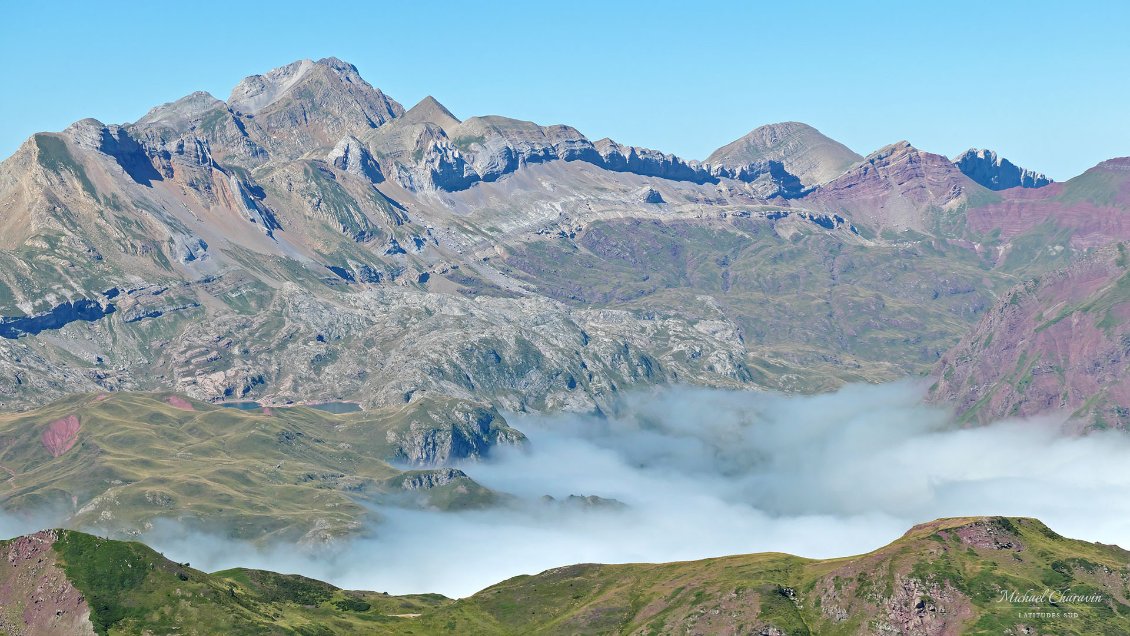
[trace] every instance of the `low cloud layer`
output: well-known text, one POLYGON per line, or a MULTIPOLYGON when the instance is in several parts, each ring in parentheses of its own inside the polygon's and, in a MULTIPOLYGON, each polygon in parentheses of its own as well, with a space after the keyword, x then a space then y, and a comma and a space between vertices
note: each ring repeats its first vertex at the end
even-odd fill
POLYGON ((508 419, 532 440, 528 450, 506 450, 487 462, 462 467, 483 485, 516 495, 516 504, 505 509, 452 513, 380 508, 373 538, 356 541, 332 554, 302 555, 287 547, 260 551, 212 537, 190 536, 167 524, 146 538, 173 557, 210 570, 239 565, 302 573, 346 587, 402 593, 433 592, 462 597, 511 576, 578 562, 668 561, 773 550, 820 558, 866 552, 896 539, 913 524, 941 517, 994 514, 1035 516, 1069 536, 1130 546, 1130 472, 1124 469, 1130 453, 1130 435, 1111 431, 1077 438, 1063 433, 1062 418, 1009 421, 971 430, 954 427, 946 410, 921 405, 921 384, 853 385, 831 394, 807 396, 681 388, 631 394, 612 417, 510 415, 508 419), (571 495, 593 495, 621 502, 627 506, 564 504, 543 501, 544 494, 562 500, 571 495))

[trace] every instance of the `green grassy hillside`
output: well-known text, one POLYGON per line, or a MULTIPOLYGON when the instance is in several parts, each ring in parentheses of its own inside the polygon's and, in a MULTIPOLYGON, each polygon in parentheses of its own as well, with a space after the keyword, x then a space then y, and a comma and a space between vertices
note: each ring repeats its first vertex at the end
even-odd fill
MULTIPOLYGON (((349 592, 305 577, 250 570, 233 570, 210 575, 169 560, 140 543, 108 540, 77 532, 57 530, 0 543, 0 553, 17 555, 0 575, 0 605, 13 610, 47 603, 51 614, 65 616, 72 613, 80 617, 87 613, 90 626, 99 636, 134 634, 295 634, 312 636, 386 632, 385 627, 410 620, 406 615, 415 615, 452 602, 439 595, 394 597, 372 592, 349 592), (40 581, 26 575, 32 561, 50 561, 53 572, 62 572, 83 599, 77 608, 43 598, 39 588, 27 586, 30 581, 38 585, 40 581), (38 544, 40 548, 28 557, 28 543, 38 544)), ((67 634, 84 632, 80 628, 61 630, 54 624, 44 633, 67 634)), ((0 616, 0 632, 6 619, 16 633, 23 633, 10 617, 0 616)))
POLYGON ((782 554, 759 554, 671 564, 577 565, 513 579, 426 614, 416 621, 417 633, 504 634, 874 634, 1130 634, 1130 613, 1126 566, 1130 553, 1118 548, 1063 538, 1036 520, 1000 518, 942 520, 916 527, 896 542, 867 555, 833 560, 809 560, 782 554), (1080 602, 1010 602, 1001 595, 1046 592, 1101 597, 1080 602), (1060 616, 1027 617, 1028 612, 1060 616))
POLYGON ((185 401, 156 393, 73 397, 34 411, 0 416, 0 504, 10 512, 50 510, 72 527, 95 528, 108 534, 144 532, 158 518, 176 518, 191 525, 206 519, 210 530, 254 540, 325 541, 358 531, 367 508, 360 504, 394 497, 398 503, 446 508, 465 508, 491 503, 493 494, 460 473, 431 488, 408 489, 391 462, 415 464, 424 469, 453 459, 486 454, 495 443, 519 443, 523 437, 489 409, 453 400, 419 401, 404 407, 337 415, 307 407, 243 410, 185 401))
MULTIPOLYGON (((917 526, 896 542, 866 555, 819 561, 770 553, 666 564, 576 565, 514 578, 456 602, 434 594, 397 597, 371 592, 350 592, 305 577, 242 569, 207 574, 170 561, 141 544, 108 540, 70 531, 49 531, 0 543, 0 553, 12 567, 0 568, 0 601, 16 614, 0 614, 0 626, 12 622, 43 585, 33 576, 45 567, 61 571, 82 599, 76 604, 48 603, 49 616, 81 619, 88 610, 90 623, 98 634, 182 633, 187 634, 776 634, 1130 634, 1130 604, 1126 566, 1130 553, 1117 547, 1066 539, 1034 519, 993 517, 942 520, 917 526)), ((77 598, 61 588, 58 599, 77 598)))

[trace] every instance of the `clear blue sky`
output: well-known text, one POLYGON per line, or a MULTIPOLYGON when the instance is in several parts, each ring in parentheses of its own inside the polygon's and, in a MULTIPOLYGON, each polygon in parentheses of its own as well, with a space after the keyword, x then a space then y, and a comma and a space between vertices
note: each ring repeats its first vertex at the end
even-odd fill
POLYGON ((1020 164, 1064 180, 1108 157, 1130 155, 1130 2, 874 2, 567 2, 254 2, 202 1, 187 3, 77 2, 6 3, 0 10, 0 51, 5 61, 0 116, 0 155, 8 156, 31 132, 60 129, 88 115, 109 123, 135 120, 153 106, 202 88, 224 100, 240 78, 302 58, 336 56, 356 64, 365 78, 407 106, 431 93, 460 117, 496 113, 546 124, 569 123, 594 139, 605 136, 698 159, 761 124, 786 120, 806 121, 863 154, 903 138, 923 149, 951 156, 971 146, 990 147, 1020 164))

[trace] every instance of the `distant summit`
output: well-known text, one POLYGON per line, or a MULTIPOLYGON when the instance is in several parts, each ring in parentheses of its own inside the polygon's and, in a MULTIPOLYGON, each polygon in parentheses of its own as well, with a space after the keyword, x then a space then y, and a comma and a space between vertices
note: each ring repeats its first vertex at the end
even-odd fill
POLYGON ((429 95, 410 109, 400 118, 403 123, 419 124, 426 123, 435 124, 449 133, 462 122, 456 117, 444 106, 433 97, 429 95))
POLYGON ((992 190, 1002 190, 1015 187, 1038 188, 1052 183, 1052 179, 1041 173, 1019 167, 990 150, 972 148, 954 159, 954 163, 965 174, 978 183, 992 190))
POLYGON ((789 172, 798 176, 804 185, 810 186, 829 181, 842 174, 862 157, 842 144, 824 135, 809 125, 798 122, 783 122, 759 127, 739 139, 716 150, 706 159, 706 163, 732 166, 767 160, 780 161, 789 172))
POLYGON ((944 156, 922 151, 903 139, 875 151, 832 180, 817 187, 810 197, 811 204, 827 211, 845 213, 855 221, 883 230, 927 232, 938 223, 938 211, 953 209, 968 201, 969 193, 981 189, 944 156))

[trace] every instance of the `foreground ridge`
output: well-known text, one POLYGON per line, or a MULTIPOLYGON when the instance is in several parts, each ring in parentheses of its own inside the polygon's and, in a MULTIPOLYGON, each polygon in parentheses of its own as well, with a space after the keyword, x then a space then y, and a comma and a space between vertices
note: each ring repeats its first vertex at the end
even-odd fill
POLYGON ((114 541, 70 530, 47 530, 0 543, 0 552, 9 566, 0 569, 0 629, 14 633, 97 634, 179 633, 370 634, 605 634, 609 633, 822 634, 1071 634, 1126 633, 1130 628, 1130 601, 1126 597, 1128 552, 1118 547, 1063 538, 1034 518, 973 517, 938 520, 916 526, 891 544, 865 555, 817 561, 774 552, 668 564, 574 565, 507 580, 465 599, 453 600, 437 595, 392 596, 374 592, 347 591, 306 577, 239 568, 210 574, 170 561, 141 543, 114 541))

